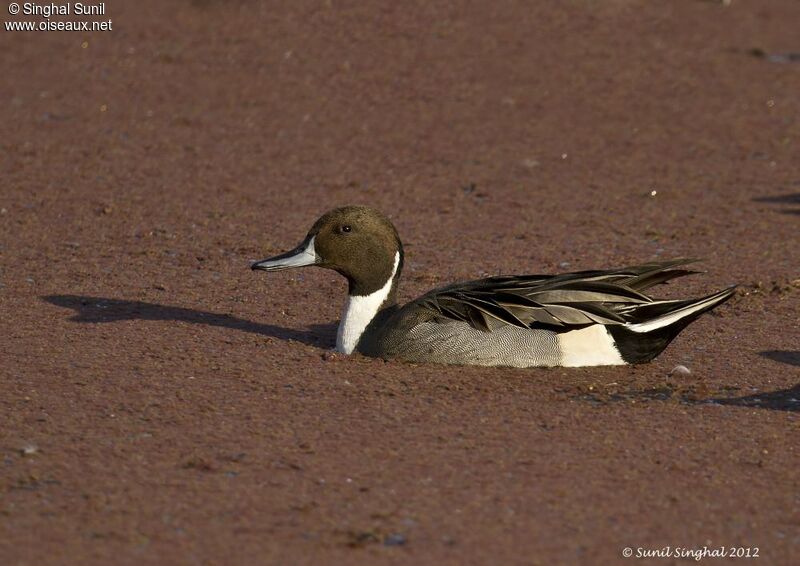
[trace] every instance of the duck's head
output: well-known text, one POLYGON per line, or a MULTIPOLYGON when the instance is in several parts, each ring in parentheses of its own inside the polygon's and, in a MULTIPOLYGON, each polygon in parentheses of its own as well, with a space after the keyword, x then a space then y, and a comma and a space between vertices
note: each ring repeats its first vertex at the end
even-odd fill
POLYGON ((303 241, 291 251, 252 264, 252 270, 275 271, 296 267, 317 266, 335 270, 348 279, 350 296, 368 296, 389 286, 394 290, 403 263, 403 250, 397 231, 388 218, 378 211, 364 206, 346 206, 329 211, 316 221, 303 241))

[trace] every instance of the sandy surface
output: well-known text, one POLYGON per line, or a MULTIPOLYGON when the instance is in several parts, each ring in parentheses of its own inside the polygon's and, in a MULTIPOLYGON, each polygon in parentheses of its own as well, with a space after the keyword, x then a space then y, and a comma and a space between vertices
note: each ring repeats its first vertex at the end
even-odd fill
POLYGON ((799 50, 800 2, 684 2, 418 3, 388 8, 361 2, 147 1, 107 2, 113 32, 0 34, 0 564, 603 563, 621 561, 622 548, 759 547, 760 564, 791 564, 800 551, 800 96, 800 64, 784 54, 799 50), (706 257, 705 273, 662 290, 666 296, 696 296, 738 282, 740 296, 694 324, 653 364, 629 368, 522 370, 417 366, 329 356, 346 285, 335 273, 317 270, 265 275, 250 272, 248 262, 296 246, 318 214, 346 203, 368 204, 391 214, 408 248, 402 299, 450 281, 487 275, 606 267, 684 255, 706 257), (667 376, 676 363, 690 367, 691 376, 667 376))

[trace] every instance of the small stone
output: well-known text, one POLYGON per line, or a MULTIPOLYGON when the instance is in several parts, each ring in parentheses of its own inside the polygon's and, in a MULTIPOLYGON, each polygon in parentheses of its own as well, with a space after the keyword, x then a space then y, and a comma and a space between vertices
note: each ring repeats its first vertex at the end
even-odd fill
POLYGON ((333 351, 330 351, 323 353, 321 357, 323 361, 334 361, 338 359, 337 353, 333 351))
POLYGON ((383 542, 384 546, 400 546, 405 545, 407 541, 406 537, 400 534, 390 534, 385 537, 383 542))
POLYGON ((32 444, 27 444, 21 448, 20 451, 23 456, 30 456, 34 455, 39 452, 38 451, 38 447, 32 444))
POLYGON ((683 365, 676 365, 669 373, 670 376, 676 375, 679 376, 686 376, 691 375, 691 370, 687 367, 683 365))

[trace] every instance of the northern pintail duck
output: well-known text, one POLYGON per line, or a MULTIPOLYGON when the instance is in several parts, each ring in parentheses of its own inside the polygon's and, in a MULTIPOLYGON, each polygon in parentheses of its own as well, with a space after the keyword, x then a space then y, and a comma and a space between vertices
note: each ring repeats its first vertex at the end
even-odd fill
POLYGON ((301 244, 289 252, 251 264, 254 270, 274 271, 312 265, 335 270, 348 279, 349 289, 337 335, 336 350, 347 354, 358 352, 368 356, 416 362, 524 367, 541 366, 586 366, 640 363, 652 360, 693 320, 732 297, 734 286, 699 299, 675 300, 655 300, 643 292, 650 287, 693 272, 682 267, 695 260, 679 259, 608 270, 546 275, 498 276, 440 287, 400 307, 395 300, 403 263, 403 247, 395 227, 382 213, 364 206, 349 206, 332 210, 317 220, 301 244))

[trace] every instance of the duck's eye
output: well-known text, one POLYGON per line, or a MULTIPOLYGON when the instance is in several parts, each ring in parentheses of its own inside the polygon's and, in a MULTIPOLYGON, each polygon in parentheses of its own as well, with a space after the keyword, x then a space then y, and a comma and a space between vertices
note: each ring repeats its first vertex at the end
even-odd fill
POLYGON ((351 232, 352 229, 351 226, 347 225, 343 225, 341 228, 341 230, 343 233, 347 233, 351 232))

